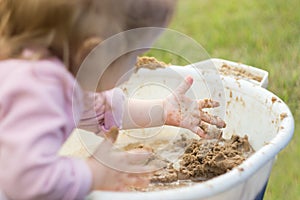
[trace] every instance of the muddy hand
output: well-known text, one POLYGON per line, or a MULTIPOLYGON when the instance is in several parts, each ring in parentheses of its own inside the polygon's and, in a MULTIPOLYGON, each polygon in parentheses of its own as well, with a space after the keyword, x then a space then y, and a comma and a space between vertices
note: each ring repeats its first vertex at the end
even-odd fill
MULTIPOLYGON (((106 165, 105 163, 100 162, 93 157, 90 157, 87 161, 88 164, 91 169, 93 178, 93 184, 91 190, 96 190, 119 191, 125 191, 129 190, 129 188, 133 187, 137 187, 142 188, 147 187, 150 181, 150 178, 148 173, 130 173, 116 169, 106 165)), ((120 157, 118 163, 122 163, 124 161, 120 157)), ((123 167, 125 166, 120 166, 123 167)))
POLYGON ((169 125, 181 127, 189 129, 203 138, 208 138, 212 137, 206 133, 202 128, 205 124, 215 125, 219 128, 224 128, 226 125, 224 121, 220 118, 216 116, 213 116, 208 113, 203 111, 202 109, 207 108, 214 108, 219 106, 218 102, 209 99, 199 100, 194 100, 189 98, 185 94, 190 88, 193 83, 193 77, 188 76, 173 93, 166 98, 164 102, 165 122, 166 125, 169 125))
POLYGON ((114 143, 118 135, 118 129, 112 128, 107 134, 105 139, 98 147, 91 158, 87 161, 92 171, 93 175, 93 189, 102 190, 127 191, 131 187, 146 187, 149 183, 150 175, 153 170, 153 168, 149 166, 145 165, 151 155, 151 152, 141 151, 137 152, 133 151, 127 152, 114 147, 114 143))
POLYGON ((145 164, 152 155, 152 152, 144 150, 136 150, 126 151, 114 145, 120 131, 116 128, 114 126, 106 135, 104 140, 97 148, 93 153, 93 157, 97 159, 104 164, 112 168, 122 171, 132 173, 148 172, 150 168, 147 166, 145 164))

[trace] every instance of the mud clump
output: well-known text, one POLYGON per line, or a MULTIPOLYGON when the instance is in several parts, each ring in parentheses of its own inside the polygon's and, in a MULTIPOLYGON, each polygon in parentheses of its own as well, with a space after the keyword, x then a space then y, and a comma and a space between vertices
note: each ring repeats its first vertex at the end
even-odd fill
POLYGON ((170 65, 171 64, 167 64, 161 61, 158 61, 156 58, 152 57, 142 56, 144 57, 139 57, 136 64, 136 68, 137 70, 141 68, 147 68, 153 70, 160 68, 164 68, 170 65))
MULTIPOLYGON (((249 143, 247 136, 242 137, 234 135, 230 140, 221 139, 207 140, 203 139, 201 140, 191 139, 189 145, 187 145, 184 154, 179 159, 179 165, 175 167, 174 163, 171 163, 166 167, 154 173, 151 179, 151 184, 149 190, 154 189, 157 184, 161 188, 169 189, 168 185, 174 187, 171 183, 177 182, 180 187, 180 181, 184 181, 185 185, 189 182, 186 181, 195 182, 202 182, 226 173, 239 165, 255 152, 249 143)), ((173 144, 182 144, 186 145, 187 139, 183 142, 177 141, 173 144)))
POLYGON ((262 77, 252 73, 244 69, 236 67, 233 67, 229 65, 225 64, 223 64, 219 70, 221 74, 229 76, 230 75, 237 78, 243 78, 255 80, 255 81, 260 82, 262 81, 262 77))
POLYGON ((163 170, 156 171, 152 177, 151 180, 152 183, 169 183, 174 182, 178 180, 178 172, 170 165, 163 170))
MULTIPOLYGON (((155 147, 162 145, 151 144, 147 145, 138 143, 134 143, 127 145, 124 149, 128 150, 137 149, 144 149, 154 154, 147 164, 158 166, 162 166, 151 176, 149 186, 146 188, 130 188, 134 191, 144 191, 142 192, 155 191, 193 185, 197 182, 203 182, 226 173, 239 165, 254 153, 254 151, 248 140, 248 136, 241 137, 236 135, 234 135, 228 140, 222 138, 220 139, 202 139, 200 140, 188 138, 184 135, 181 135, 181 137, 171 143, 165 151, 176 152, 180 149, 183 150, 176 160, 167 159, 157 151, 155 147)), ((165 142, 161 144, 166 144, 165 142)))
POLYGON ((194 181, 204 181, 215 177, 223 174, 231 170, 235 167, 241 164, 253 151, 253 150, 248 141, 248 137, 246 136, 242 138, 238 136, 234 136, 229 140, 224 140, 224 139, 217 141, 194 140, 191 144, 186 150, 184 154, 181 159, 180 165, 180 169, 178 173, 179 179, 190 179, 194 181))

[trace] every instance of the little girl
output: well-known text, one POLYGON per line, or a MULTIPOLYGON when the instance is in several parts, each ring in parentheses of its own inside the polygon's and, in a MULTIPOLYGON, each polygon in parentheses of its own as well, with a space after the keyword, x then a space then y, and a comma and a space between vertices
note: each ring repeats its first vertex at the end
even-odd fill
MULTIPOLYGON (((138 175, 121 172, 111 169, 92 158, 86 160, 57 156, 60 148, 77 125, 90 131, 104 135, 111 127, 128 128, 168 125, 178 126, 189 129, 202 137, 206 137, 205 132, 200 128, 202 121, 222 127, 226 124, 220 119, 203 112, 201 108, 216 107, 219 103, 212 101, 195 101, 186 97, 185 93, 190 87, 193 81, 192 77, 187 77, 174 93, 164 100, 149 101, 133 100, 126 103, 123 93, 118 89, 112 89, 113 85, 106 81, 100 82, 98 94, 84 91, 76 84, 75 76, 83 60, 94 47, 110 36, 125 30, 147 26, 166 27, 174 10, 174 0, 145 0, 141 1, 129 0, 14 0, 0 0, 0 7, 0 184, 1 196, 7 199, 82 199, 90 192, 95 189, 108 190, 122 190, 131 185, 147 185, 147 180, 141 179, 138 175), (155 117, 148 116, 149 110, 157 104, 162 108, 155 113, 155 117), (184 112, 185 108, 193 112, 184 112), (117 105, 110 102, 119 102, 117 105), (127 109, 122 109, 124 104, 127 109)), ((133 67, 137 54, 133 52, 123 56, 112 64, 105 75, 108 80, 113 74, 114 70, 133 67)), ((121 165, 128 166, 122 154, 111 154, 109 159, 120 161, 121 165)), ((152 41, 138 41, 141 42, 153 42, 157 36, 153 36, 152 41)))

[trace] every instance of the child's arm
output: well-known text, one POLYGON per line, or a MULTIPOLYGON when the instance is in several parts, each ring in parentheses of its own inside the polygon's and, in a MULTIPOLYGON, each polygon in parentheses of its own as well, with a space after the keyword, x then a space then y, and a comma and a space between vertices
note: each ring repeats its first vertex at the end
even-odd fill
POLYGON ((224 121, 218 117, 211 115, 202 111, 202 108, 211 108, 219 106, 219 103, 211 100, 202 100, 198 101, 188 98, 185 94, 191 86, 194 80, 190 77, 187 77, 175 91, 165 99, 161 100, 139 100, 131 99, 127 101, 124 112, 123 123, 123 128, 126 129, 144 127, 151 127, 165 125, 170 125, 189 129, 195 133, 202 137, 207 137, 204 131, 201 127, 205 123, 213 124, 220 128, 227 126, 224 121))
POLYGON ((117 88, 100 93, 85 93, 86 103, 84 114, 78 127, 102 135, 112 127, 116 127, 126 129, 153 127, 165 125, 169 125, 186 128, 192 131, 202 137, 209 137, 202 128, 208 125, 206 123, 215 125, 220 128, 225 127, 225 122, 218 117, 214 116, 202 111, 203 108, 213 108, 219 106, 219 103, 211 100, 193 100, 187 97, 185 94, 191 86, 193 82, 192 77, 187 77, 175 91, 165 99, 153 100, 126 99, 121 89, 117 88))
POLYGON ((148 127, 154 127, 161 126, 165 124, 165 120, 164 105, 165 101, 163 99, 155 100, 147 100, 131 99, 127 99, 127 100, 124 104, 124 111, 122 128, 125 129, 143 128, 148 127))

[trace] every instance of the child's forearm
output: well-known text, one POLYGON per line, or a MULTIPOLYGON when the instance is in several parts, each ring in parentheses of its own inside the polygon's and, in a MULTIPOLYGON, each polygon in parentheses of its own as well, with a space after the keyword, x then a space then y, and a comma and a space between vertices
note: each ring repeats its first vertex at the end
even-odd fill
POLYGON ((123 129, 145 128, 152 127, 160 126, 164 125, 165 120, 164 111, 164 100, 161 99, 157 100, 145 100, 133 99, 129 99, 125 102, 125 106, 123 118, 123 129))

